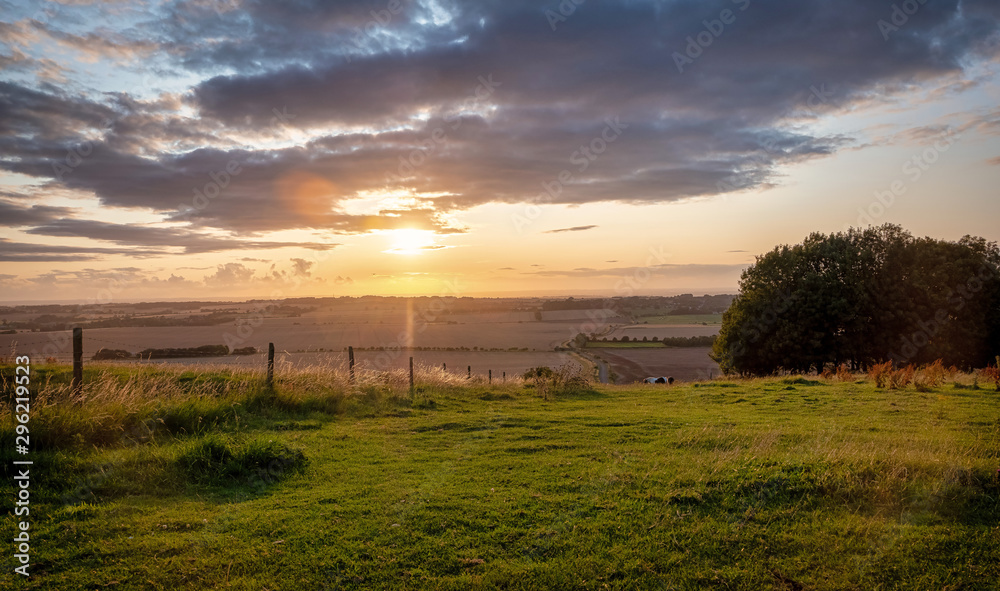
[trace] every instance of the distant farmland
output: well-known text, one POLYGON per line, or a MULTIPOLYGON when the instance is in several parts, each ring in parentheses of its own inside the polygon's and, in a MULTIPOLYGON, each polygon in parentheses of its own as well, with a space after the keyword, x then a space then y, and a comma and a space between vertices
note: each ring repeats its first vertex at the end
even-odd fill
MULTIPOLYGON (((624 318, 614 317, 598 322, 605 310, 559 310, 542 312, 540 322, 532 312, 475 312, 434 315, 400 306, 357 306, 339 310, 321 309, 293 317, 253 317, 250 306, 242 305, 235 322, 212 326, 170 326, 84 329, 84 358, 89 360, 100 348, 125 350, 133 354, 149 348, 184 348, 223 344, 232 348, 252 346, 263 353, 272 342, 278 352, 278 362, 298 367, 346 363, 348 346, 355 347, 358 366, 376 369, 404 368, 412 354, 416 364, 438 367, 445 363, 450 371, 464 374, 471 365, 475 374, 521 373, 534 366, 558 367, 567 363, 582 365, 579 357, 561 349, 579 332, 594 332, 607 339, 628 336, 630 340, 715 335, 718 325, 682 324, 625 324, 624 318), (407 347, 408 335, 412 336, 412 349, 407 347)), ((717 368, 703 350, 677 351, 659 347, 649 350, 587 351, 607 361, 620 381, 637 381, 648 375, 671 375, 680 380, 696 379, 717 368)), ((52 357, 61 362, 71 361, 70 331, 53 331, 0 335, 0 351, 9 352, 14 342, 19 353, 27 353, 39 361, 52 357)), ((263 354, 200 358, 195 363, 263 365, 263 354)), ((157 362, 192 363, 191 358, 157 362)))
POLYGON ((654 348, 601 349, 597 355, 598 359, 607 362, 614 373, 618 376, 617 383, 629 383, 641 380, 646 377, 669 376, 681 381, 705 380, 721 375, 720 367, 708 355, 711 349, 707 347, 675 348, 654 348))

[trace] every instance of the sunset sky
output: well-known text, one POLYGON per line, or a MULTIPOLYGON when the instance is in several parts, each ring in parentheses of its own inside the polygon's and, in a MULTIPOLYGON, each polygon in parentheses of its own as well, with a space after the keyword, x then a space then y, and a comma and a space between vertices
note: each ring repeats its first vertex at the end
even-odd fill
POLYGON ((1000 240, 1000 4, 994 0, 840 0, 554 1, 345 0, 335 1, 224 0, 0 2, 0 302, 78 301, 418 294, 487 295, 596 295, 736 293, 740 271, 778 243, 799 243, 806 235, 892 221, 921 236, 956 240, 967 233, 1000 240))

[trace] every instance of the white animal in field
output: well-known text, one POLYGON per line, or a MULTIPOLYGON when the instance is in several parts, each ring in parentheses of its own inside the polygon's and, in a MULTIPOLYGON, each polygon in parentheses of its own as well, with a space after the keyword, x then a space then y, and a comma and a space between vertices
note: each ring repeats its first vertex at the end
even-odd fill
POLYGON ((644 383, 662 384, 666 384, 671 385, 674 381, 674 377, 648 377, 644 379, 644 383))

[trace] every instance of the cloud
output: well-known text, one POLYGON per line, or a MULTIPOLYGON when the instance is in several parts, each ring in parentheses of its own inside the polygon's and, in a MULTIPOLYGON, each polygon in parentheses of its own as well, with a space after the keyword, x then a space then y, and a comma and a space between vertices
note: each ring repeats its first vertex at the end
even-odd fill
MULTIPOLYGON (((729 0, 658 2, 642 0, 580 4, 570 21, 550 29, 543 4, 521 0, 473 2, 401 2, 401 11, 382 17, 388 5, 357 0, 319 2, 178 0, 127 8, 129 19, 108 17, 123 6, 67 6, 43 24, 13 10, 0 24, 8 49, 0 60, 20 76, 0 83, 0 170, 34 178, 40 195, 59 190, 94 196, 104 207, 138 209, 184 224, 184 228, 126 227, 73 217, 69 212, 4 203, 6 221, 39 236, 73 236, 182 253, 286 246, 243 237, 295 228, 342 235, 405 227, 460 234, 448 215, 487 203, 664 203, 777 185, 784 167, 858 145, 861 139, 811 130, 809 124, 822 117, 917 91, 969 92, 977 63, 998 58, 1000 10, 989 0, 938 0, 924 5, 886 40, 876 23, 891 16, 891 6, 862 0, 836 2, 754 0, 743 9, 729 0), (90 91, 99 82, 80 67, 61 73, 46 46, 77 52, 84 59, 110 61, 123 76, 141 59, 173 90, 90 91), (737 18, 681 72, 675 58, 726 7, 737 18), (360 194, 394 190, 417 194, 412 205, 364 214, 347 213, 360 194), (61 86, 23 78, 32 71, 41 77, 68 76, 61 86)), ((983 134, 1000 134, 997 112, 975 113, 957 129, 983 134)), ((74 257, 70 251, 22 255, 74 257)), ((89 258, 103 253, 92 249, 75 255, 89 258)), ((912 131, 910 141, 934 129, 912 131)), ((548 231, 583 231, 592 225, 548 231)))
POLYGON ((543 232, 547 234, 558 233, 584 231, 592 229, 599 226, 593 225, 587 225, 585 226, 578 226, 574 227, 551 230, 543 232))
POLYGON ((0 226, 16 227, 47 223, 63 216, 70 215, 73 211, 69 208, 41 205, 37 204, 27 207, 8 201, 0 200, 0 226))
POLYGON ((97 259, 104 255, 118 255, 144 258, 162 255, 162 251, 157 250, 126 248, 108 248, 53 245, 14 242, 6 238, 0 237, 0 261, 7 262, 58 262, 85 261, 97 259))
POLYGON ((247 283, 253 278, 254 274, 253 270, 240 263, 227 263, 218 266, 217 270, 213 275, 206 277, 205 283, 223 286, 230 286, 247 283))
POLYGON ((315 263, 315 261, 310 261, 299 258, 292 258, 291 260, 294 265, 293 272, 295 276, 307 277, 311 276, 311 272, 309 270, 315 263))
POLYGON ((7 44, 26 49, 36 46, 57 46, 75 59, 85 62, 95 62, 105 59, 126 63, 148 56, 159 49, 158 43, 147 39, 129 39, 124 35, 107 29, 78 35, 56 29, 47 24, 35 19, 26 19, 12 23, 0 21, 0 36, 7 44))
POLYGON ((98 221, 63 218, 51 221, 24 231, 29 234, 45 236, 90 238, 96 240, 108 241, 123 245, 153 246, 163 248, 179 248, 187 254, 214 252, 230 250, 246 250, 288 248, 292 247, 316 250, 330 250, 340 245, 336 243, 254 241, 231 237, 220 237, 194 233, 183 229, 155 227, 129 224, 116 224, 98 221))

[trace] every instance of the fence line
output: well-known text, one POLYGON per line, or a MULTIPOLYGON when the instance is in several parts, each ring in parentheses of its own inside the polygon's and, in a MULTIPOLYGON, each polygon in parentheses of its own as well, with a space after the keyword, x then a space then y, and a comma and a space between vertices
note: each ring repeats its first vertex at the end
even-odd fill
MULTIPOLYGON (((83 328, 74 328, 72 332, 72 363, 73 367, 72 390, 77 395, 81 393, 83 384, 83 328)), ((268 344, 266 374, 266 386, 273 391, 274 385, 274 366, 275 346, 272 342, 268 344)), ((349 374, 350 384, 355 384, 355 360, 353 346, 348 346, 348 352, 349 374)), ((409 390, 411 395, 415 390, 414 357, 409 356, 409 390)), ((90 340, 108 343, 119 344, 129 347, 134 346, 96 338, 90 340)), ((467 379, 472 379, 472 368, 470 364, 467 368, 467 379)), ((492 369, 488 369, 488 383, 492 385, 492 369)), ((442 371, 447 372, 446 364, 442 364, 442 371)), ((502 380, 506 381, 506 372, 504 371, 502 380)), ((48 356, 53 358, 57 356, 48 356)))

